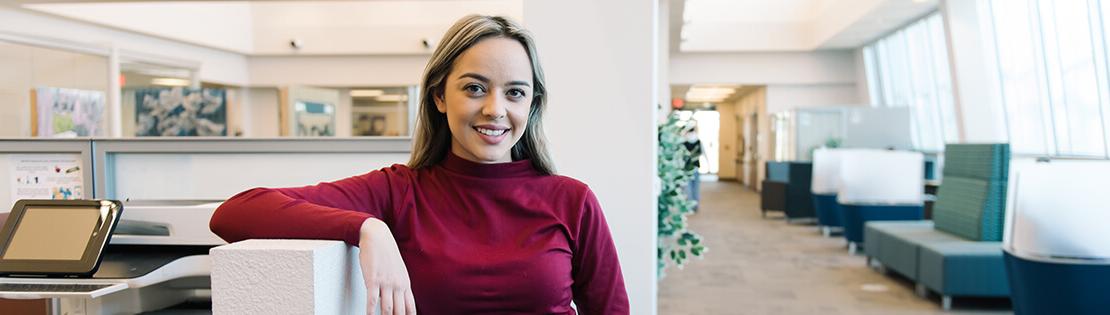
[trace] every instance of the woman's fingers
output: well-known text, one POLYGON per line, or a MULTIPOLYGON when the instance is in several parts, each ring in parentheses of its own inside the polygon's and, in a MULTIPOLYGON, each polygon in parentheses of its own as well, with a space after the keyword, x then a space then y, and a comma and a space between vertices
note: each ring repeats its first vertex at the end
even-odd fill
POLYGON ((405 304, 406 313, 410 315, 416 315, 417 313, 415 304, 415 300, 411 290, 407 290, 405 293, 405 304))
POLYGON ((380 287, 375 283, 374 283, 367 287, 367 299, 366 303, 367 307, 367 315, 374 315, 380 304, 379 302, 380 298, 380 287))
POLYGON ((392 288, 383 288, 380 290, 381 304, 381 315, 389 315, 393 314, 394 306, 394 299, 393 295, 394 291, 392 288))
POLYGON ((392 313, 394 315, 406 315, 407 308, 405 302, 405 295, 404 291, 408 291, 406 290, 399 289, 393 292, 393 298, 394 302, 393 303, 394 309, 392 313))

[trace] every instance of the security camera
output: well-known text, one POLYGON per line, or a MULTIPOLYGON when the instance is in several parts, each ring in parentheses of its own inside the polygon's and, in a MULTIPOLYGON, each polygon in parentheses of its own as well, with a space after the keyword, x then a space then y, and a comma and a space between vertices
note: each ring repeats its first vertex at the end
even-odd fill
POLYGON ((289 40, 289 46, 294 49, 299 49, 303 47, 303 41, 297 38, 296 38, 289 40))

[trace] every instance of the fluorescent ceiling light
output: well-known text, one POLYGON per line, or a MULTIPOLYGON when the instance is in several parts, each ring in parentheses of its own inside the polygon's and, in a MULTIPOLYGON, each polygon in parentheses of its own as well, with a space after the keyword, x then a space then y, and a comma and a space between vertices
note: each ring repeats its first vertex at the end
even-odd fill
POLYGON ((376 97, 384 95, 384 90, 371 89, 367 90, 350 90, 350 97, 376 97))
POLYGON ((376 97, 376 100, 380 102, 396 102, 407 101, 407 95, 399 94, 391 94, 389 95, 381 95, 376 97))
POLYGON ((729 87, 700 87, 696 86, 692 87, 688 90, 688 94, 732 94, 736 89, 729 87))
POLYGON ((181 87, 188 86, 192 83, 188 80, 176 78, 155 78, 151 80, 151 84, 155 85, 168 86, 179 86, 181 87))

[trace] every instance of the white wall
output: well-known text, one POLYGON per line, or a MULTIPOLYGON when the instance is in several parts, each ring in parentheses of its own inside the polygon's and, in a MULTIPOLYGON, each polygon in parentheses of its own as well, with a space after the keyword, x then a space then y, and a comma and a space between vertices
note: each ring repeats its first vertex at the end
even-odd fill
POLYGON ((278 123, 279 119, 279 101, 278 90, 274 88, 249 88, 247 94, 250 101, 246 110, 249 114, 251 121, 249 132, 245 136, 254 137, 278 137, 280 132, 278 123))
POLYGON ((550 92, 549 113, 545 119, 546 129, 559 172, 583 181, 593 189, 603 207, 617 246, 633 314, 656 314, 656 207, 652 183, 655 177, 655 148, 656 144, 655 115, 657 79, 655 54, 658 47, 655 34, 658 1, 621 0, 605 1, 569 0, 565 1, 528 1, 524 7, 524 23, 535 35, 541 60, 545 68, 550 92))
POLYGON ((773 113, 785 111, 792 109, 809 107, 855 105, 859 104, 858 92, 855 84, 823 84, 819 85, 767 85, 767 113, 773 113))
POLYGON ((750 85, 773 84, 839 84, 855 82, 856 64, 852 51, 846 50, 830 51, 763 53, 677 53, 671 55, 669 78, 672 84, 700 84, 709 83, 750 85))
POLYGON ((330 57, 310 56, 253 57, 249 59, 250 81, 253 86, 268 86, 272 87, 290 85, 330 86, 397 86, 418 85, 429 56, 397 56, 334 56, 330 57))
POLYGON ((243 86, 248 84, 247 67, 247 58, 240 54, 144 35, 40 13, 0 5, 0 33, 19 34, 26 37, 55 39, 71 42, 100 45, 106 47, 114 45, 123 51, 132 51, 165 58, 199 62, 201 66, 198 76, 202 80, 215 83, 243 86))
POLYGON ((252 2, 253 12, 254 55, 284 54, 322 54, 331 55, 354 54, 410 54, 427 55, 432 51, 422 45, 421 40, 426 38, 436 42, 457 19, 470 13, 507 16, 520 21, 522 1, 518 0, 440 1, 293 1, 252 2), (304 47, 293 51, 288 43, 291 38, 303 39, 304 47))
POLYGON ((93 21, 100 24, 134 31, 149 35, 167 38, 194 44, 242 53, 249 53, 253 49, 251 32, 252 16, 250 2, 205 2, 199 5, 194 2, 172 2, 68 3, 36 4, 28 5, 29 8, 80 20, 93 21))

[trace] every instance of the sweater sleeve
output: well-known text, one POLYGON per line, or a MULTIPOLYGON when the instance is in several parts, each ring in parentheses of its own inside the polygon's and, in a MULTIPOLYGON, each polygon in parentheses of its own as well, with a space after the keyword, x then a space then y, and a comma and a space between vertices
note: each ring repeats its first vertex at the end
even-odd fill
POLYGON ((600 206, 593 192, 587 189, 582 206, 581 218, 579 219, 572 261, 573 298, 580 313, 585 315, 602 314, 629 314, 629 303, 615 246, 600 206))
POLYGON ((231 197, 216 210, 210 222, 210 229, 228 243, 249 239, 317 239, 340 240, 354 246, 358 245, 360 227, 367 218, 374 217, 381 219, 392 209, 391 189, 397 189, 397 173, 405 166, 395 166, 332 182, 326 182, 311 186, 288 188, 254 188, 231 197))

